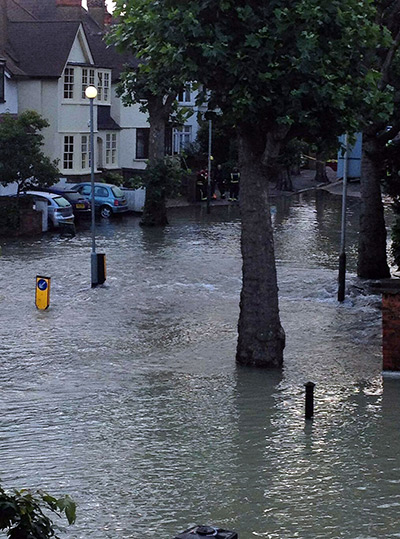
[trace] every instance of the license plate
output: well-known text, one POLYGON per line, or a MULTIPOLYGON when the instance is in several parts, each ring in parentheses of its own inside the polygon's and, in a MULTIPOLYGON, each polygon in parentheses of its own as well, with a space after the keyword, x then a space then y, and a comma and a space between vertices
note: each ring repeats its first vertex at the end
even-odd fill
POLYGON ((78 203, 77 205, 76 203, 76 208, 79 209, 84 209, 85 207, 85 205, 83 204, 78 203))

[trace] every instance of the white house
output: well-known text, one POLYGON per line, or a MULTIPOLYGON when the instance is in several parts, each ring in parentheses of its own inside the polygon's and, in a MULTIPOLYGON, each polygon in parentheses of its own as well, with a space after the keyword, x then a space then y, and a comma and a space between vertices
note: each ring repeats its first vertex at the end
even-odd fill
MULTIPOLYGON (((85 86, 92 85, 97 86, 98 94, 94 104, 94 129, 95 133, 94 162, 97 174, 118 171, 129 177, 137 170, 144 170, 148 156, 148 144, 149 126, 147 116, 139 111, 139 106, 125 107, 116 93, 116 87, 125 64, 135 66, 136 60, 128 55, 121 55, 112 47, 107 46, 104 41, 105 30, 111 19, 104 0, 87 0, 88 10, 83 8, 80 0, 0 0, 0 58, 4 43, 13 51, 12 61, 15 72, 7 74, 7 62, 3 68, 4 94, 8 97, 6 102, 0 100, 0 113, 5 105, 14 113, 30 109, 37 110, 51 125, 42 132, 45 139, 44 152, 52 159, 58 161, 61 177, 74 182, 87 179, 90 175, 89 101, 85 96, 85 86)), ((184 126, 171 133, 169 144, 169 153, 178 153, 195 139, 198 127, 197 114, 193 114, 184 126)), ((179 100, 182 105, 196 111, 194 95, 189 86, 182 93, 179 100)))

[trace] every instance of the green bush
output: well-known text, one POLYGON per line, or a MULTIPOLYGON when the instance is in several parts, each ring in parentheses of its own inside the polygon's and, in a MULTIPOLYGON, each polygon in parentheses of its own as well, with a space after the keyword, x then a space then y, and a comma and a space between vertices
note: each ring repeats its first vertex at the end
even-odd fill
POLYGON ((57 499, 51 496, 42 490, 32 491, 23 489, 19 491, 15 489, 11 492, 6 492, 0 485, 0 530, 5 531, 8 538, 13 539, 37 539, 58 538, 55 532, 55 526, 52 521, 45 512, 51 513, 60 518, 64 512, 69 524, 74 524, 76 517, 76 503, 67 495, 61 498, 57 499))

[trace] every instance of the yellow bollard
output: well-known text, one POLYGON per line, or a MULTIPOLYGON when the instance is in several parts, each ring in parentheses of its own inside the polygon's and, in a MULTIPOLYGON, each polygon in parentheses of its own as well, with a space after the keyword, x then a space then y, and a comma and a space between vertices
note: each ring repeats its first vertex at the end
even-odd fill
POLYGON ((36 307, 40 310, 45 310, 49 307, 50 301, 50 277, 36 276, 36 294, 35 299, 36 307))

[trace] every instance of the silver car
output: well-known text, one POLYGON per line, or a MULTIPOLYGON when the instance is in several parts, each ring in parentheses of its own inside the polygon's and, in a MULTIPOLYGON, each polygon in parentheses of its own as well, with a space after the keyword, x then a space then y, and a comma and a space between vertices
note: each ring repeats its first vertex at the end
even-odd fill
POLYGON ((47 202, 48 212, 48 218, 49 228, 57 228, 61 225, 70 225, 74 223, 74 217, 72 205, 63 197, 57 194, 47 192, 35 191, 27 191, 26 194, 32 196, 35 202, 40 201, 47 202))

